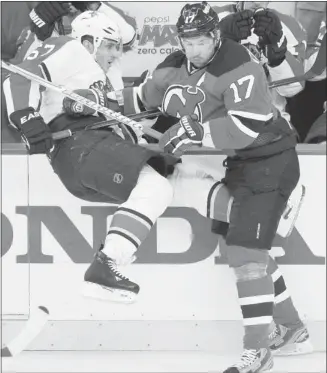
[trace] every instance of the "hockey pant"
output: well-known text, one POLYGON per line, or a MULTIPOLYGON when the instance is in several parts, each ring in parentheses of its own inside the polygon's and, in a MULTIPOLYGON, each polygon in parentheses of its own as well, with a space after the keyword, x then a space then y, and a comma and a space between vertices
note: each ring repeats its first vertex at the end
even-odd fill
MULTIPOLYGON (((230 227, 226 239, 227 244, 256 249, 269 249, 276 232, 279 220, 292 189, 291 186, 287 197, 280 194, 279 190, 270 190, 263 193, 253 193, 247 188, 240 187, 232 194, 225 184, 217 180, 220 176, 215 174, 215 179, 206 173, 206 169, 182 163, 175 166, 175 172, 167 178, 163 177, 148 165, 143 167, 137 182, 127 201, 120 206, 114 216, 105 243, 105 252, 120 264, 127 264, 135 259, 134 254, 146 237, 159 216, 163 214, 168 206, 174 206, 194 208, 205 217, 230 223, 230 227)), ((291 156, 290 161, 290 176, 292 167, 293 159, 291 156)), ((292 187, 296 178, 291 175, 292 187)))
MULTIPOLYGON (((135 260, 135 253, 140 245, 144 241, 155 222, 165 211, 168 206, 175 206, 195 208, 200 214, 206 217, 208 209, 208 197, 214 185, 215 190, 216 181, 202 170, 198 170, 191 166, 180 164, 176 166, 173 174, 167 178, 162 176, 148 165, 144 166, 141 171, 136 185, 132 191, 127 201, 120 205, 113 216, 107 236, 104 245, 104 252, 111 258, 115 260, 118 265, 127 265, 135 260)), ((227 213, 226 211, 219 216, 222 220, 227 213)), ((229 197, 226 190, 224 189, 225 196, 224 200, 229 197)))

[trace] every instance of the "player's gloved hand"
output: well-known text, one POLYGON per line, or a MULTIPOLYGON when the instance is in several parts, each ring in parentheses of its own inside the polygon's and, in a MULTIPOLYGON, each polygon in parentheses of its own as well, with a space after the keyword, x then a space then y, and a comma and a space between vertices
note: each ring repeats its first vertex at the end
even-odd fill
POLYGON ((277 14, 273 11, 269 9, 260 9, 255 12, 253 17, 254 19, 254 32, 259 38, 259 45, 260 49, 262 49, 265 56, 268 60, 268 65, 272 67, 278 66, 284 61, 287 48, 287 40, 284 35, 282 25, 280 20, 277 14))
POLYGON ((159 147, 166 152, 174 155, 180 157, 184 152, 190 148, 195 145, 202 145, 202 140, 204 135, 204 131, 202 126, 198 120, 197 115, 193 114, 191 115, 183 116, 178 123, 169 128, 162 136, 159 141, 159 147))
POLYGON ((251 29, 253 21, 253 11, 249 10, 245 10, 243 11, 231 14, 222 19, 219 23, 219 27, 222 38, 223 37, 234 40, 234 41, 238 42, 244 39, 247 39, 251 34, 251 29))
POLYGON ((277 44, 281 39, 283 35, 283 31, 281 22, 278 16, 275 12, 270 9, 258 9, 253 15, 254 22, 253 27, 253 32, 260 38, 260 42, 263 45, 273 44, 277 44))
POLYGON ((55 26, 55 22, 61 19, 61 17, 68 14, 70 10, 70 2, 56 1, 52 2, 46 1, 42 1, 30 12, 29 16, 31 20, 30 27, 31 31, 36 34, 37 38, 42 41, 50 37, 53 31, 55 26))
POLYGON ((79 1, 74 1, 72 5, 77 9, 82 12, 89 10, 93 10, 92 11, 96 10, 100 7, 101 3, 100 1, 93 1, 89 2, 85 1, 77 2, 79 1))
POLYGON ((22 139, 25 143, 27 147, 28 151, 30 155, 35 154, 44 154, 48 152, 54 146, 50 131, 48 127, 39 113, 32 107, 31 107, 13 112, 10 116, 10 120, 14 125, 21 135, 22 139))
POLYGON ((270 44, 266 45, 263 49, 263 53, 267 59, 268 61, 268 65, 271 67, 276 67, 280 65, 285 59, 286 58, 287 46, 287 41, 286 37, 283 37, 280 43, 274 44, 270 44))
MULTIPOLYGON (((95 103, 109 108, 114 111, 119 112, 121 111, 117 101, 111 100, 109 99, 104 91, 97 89, 91 88, 93 89, 78 89, 73 92, 95 103)), ((74 100, 66 96, 63 101, 63 109, 68 115, 76 117, 91 115, 96 115, 97 111, 74 100)))

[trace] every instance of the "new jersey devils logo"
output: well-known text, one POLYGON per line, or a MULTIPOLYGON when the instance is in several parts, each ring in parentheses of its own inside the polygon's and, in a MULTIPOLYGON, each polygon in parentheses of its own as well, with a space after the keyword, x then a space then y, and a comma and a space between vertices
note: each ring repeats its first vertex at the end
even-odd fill
POLYGON ((205 101, 205 94, 201 88, 197 86, 193 86, 187 85, 186 86, 175 84, 177 85, 171 85, 167 90, 164 97, 162 107, 163 111, 169 115, 179 118, 185 115, 195 114, 198 116, 198 120, 202 123, 202 112, 201 105, 199 105, 205 101))

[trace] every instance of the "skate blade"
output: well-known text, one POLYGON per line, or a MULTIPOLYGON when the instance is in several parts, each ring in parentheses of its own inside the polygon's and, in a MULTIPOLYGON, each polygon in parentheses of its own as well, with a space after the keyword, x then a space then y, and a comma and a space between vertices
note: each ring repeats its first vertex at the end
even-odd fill
POLYGON ((300 355, 313 353, 314 349, 312 343, 308 340, 300 343, 295 343, 287 345, 277 350, 272 350, 272 354, 275 356, 283 356, 300 355))
POLYGON ((259 372, 272 372, 273 370, 274 363, 272 357, 269 357, 271 358, 267 361, 265 365, 260 368, 259 372))
POLYGON ((136 299, 136 294, 130 291, 128 291, 106 287, 89 282, 85 282, 82 289, 82 294, 84 297, 113 302, 129 304, 134 303, 136 299))
MULTIPOLYGON (((258 372, 259 373, 266 373, 273 372, 274 361, 273 360, 271 356, 268 361, 262 366, 258 372)), ((224 373, 221 371, 215 370, 211 370, 207 372, 210 373, 224 373)), ((251 371, 252 373, 252 370, 251 371)))
POLYGON ((289 212, 284 212, 277 230, 277 234, 283 238, 286 238, 290 236, 292 232, 296 222, 301 209, 306 192, 306 188, 303 184, 301 187, 301 194, 299 202, 297 206, 290 212, 290 216, 288 216, 289 212), (290 219, 292 221, 291 226, 287 227, 286 221, 290 219))

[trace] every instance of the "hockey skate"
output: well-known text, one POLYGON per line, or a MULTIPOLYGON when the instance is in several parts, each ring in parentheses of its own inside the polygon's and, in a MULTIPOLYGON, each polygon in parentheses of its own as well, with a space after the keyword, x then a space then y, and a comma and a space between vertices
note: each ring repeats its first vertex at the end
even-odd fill
POLYGON ((266 372, 270 371, 273 366, 273 362, 272 357, 270 350, 265 348, 262 348, 258 350, 249 350, 245 349, 241 357, 240 362, 226 369, 223 373, 257 373, 266 372))
POLYGON ((84 277, 85 285, 84 283, 83 296, 116 302, 129 303, 133 303, 140 289, 139 285, 131 281, 118 271, 115 261, 105 255, 102 251, 103 246, 101 246, 99 250, 95 255, 93 261, 85 273, 84 277))
POLYGON ((302 203, 305 196, 305 188, 299 181, 288 200, 282 216, 278 225, 277 234, 284 238, 289 237, 293 229, 297 218, 299 214, 302 203))
POLYGON ((278 355, 282 356, 291 355, 305 354, 313 352, 313 347, 311 343, 309 338, 309 334, 307 329, 302 323, 299 327, 292 329, 286 327, 282 325, 277 325, 269 336, 270 349, 274 355, 278 355))

